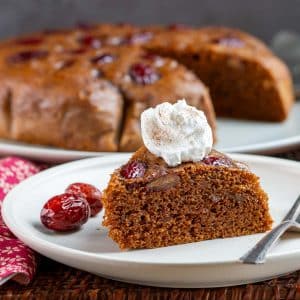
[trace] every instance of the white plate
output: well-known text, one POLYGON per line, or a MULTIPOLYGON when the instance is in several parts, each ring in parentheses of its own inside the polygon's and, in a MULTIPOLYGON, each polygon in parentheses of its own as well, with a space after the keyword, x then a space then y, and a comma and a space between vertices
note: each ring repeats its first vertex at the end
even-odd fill
POLYGON ((300 145, 300 102, 298 101, 294 106, 288 118, 285 122, 281 123, 259 122, 228 119, 218 119, 217 135, 218 139, 218 143, 216 144, 216 148, 224 152, 233 152, 265 154, 278 153, 296 147, 300 145))
POLYGON ((35 145, 32 145, 15 141, 11 141, 2 139, 0 139, 0 156, 11 155, 16 155, 35 160, 44 162, 53 163, 58 163, 71 161, 84 158, 92 157, 110 155, 114 153, 102 152, 96 152, 80 151, 60 149, 51 147, 47 147, 35 145))
MULTIPOLYGON (((88 159, 70 163, 47 170, 26 180, 10 192, 3 204, 2 211, 5 222, 16 236, 38 252, 60 262, 98 275, 123 281, 147 285, 190 288, 227 286, 259 281, 292 271, 300 269, 300 235, 295 233, 286 234, 268 257, 267 262, 263 265, 243 265, 238 259, 261 238, 262 234, 253 235, 234 238, 220 239, 154 249, 124 251, 120 251, 118 247, 107 235, 107 230, 100 225, 103 214, 95 218, 91 218, 79 231, 67 234, 60 234, 46 230, 40 223, 39 216, 41 208, 48 198, 63 191, 68 184, 77 181, 82 181, 94 184, 103 189, 107 184, 110 175, 114 169, 122 164, 128 159, 128 155, 120 154, 116 156, 88 159)), ((300 163, 272 158, 247 155, 232 155, 234 158, 248 163, 261 178, 263 187, 269 193, 271 213, 276 224, 282 219, 300 192, 299 182, 300 172, 300 163)))
MULTIPOLYGON (((283 123, 256 122, 252 121, 241 121, 229 119, 217 119, 218 127, 217 131, 218 141, 216 148, 224 152, 260 153, 263 154, 277 153, 300 145, 300 102, 297 102, 294 107, 287 121, 283 123)), ((55 148, 38 146, 9 141, 0 139, 0 155, 18 155, 29 158, 46 162, 65 162, 83 158, 107 155, 109 153, 101 152, 96 152, 76 151, 59 149, 55 148)))

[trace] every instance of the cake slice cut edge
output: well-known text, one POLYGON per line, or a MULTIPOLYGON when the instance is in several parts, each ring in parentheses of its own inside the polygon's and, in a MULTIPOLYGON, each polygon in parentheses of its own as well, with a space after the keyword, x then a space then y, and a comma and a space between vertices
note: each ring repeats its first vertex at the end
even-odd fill
POLYGON ((184 163, 176 167, 169 168, 164 161, 149 152, 145 147, 141 147, 130 159, 127 164, 116 170, 113 174, 103 196, 105 211, 103 225, 108 227, 110 237, 123 249, 155 248, 219 238, 232 237, 264 232, 271 229, 272 219, 269 213, 268 197, 260 185, 259 178, 248 169, 244 164, 234 161, 227 156, 214 150, 199 163, 184 163))

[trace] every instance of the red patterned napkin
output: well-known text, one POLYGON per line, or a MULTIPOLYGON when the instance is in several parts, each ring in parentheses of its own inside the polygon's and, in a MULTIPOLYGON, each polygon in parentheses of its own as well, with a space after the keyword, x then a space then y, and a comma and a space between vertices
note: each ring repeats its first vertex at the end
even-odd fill
MULTIPOLYGON (((36 256, 34 252, 15 237, 9 230, 4 223, 0 213, 0 285, 2 284, 11 278, 16 281, 22 284, 28 284, 32 279, 36 269, 36 256)), ((1 207, 2 201, 7 193, 16 185, 28 177, 40 171, 41 167, 30 162, 17 157, 7 157, 9 158, 0 159, 0 209, 1 207)))

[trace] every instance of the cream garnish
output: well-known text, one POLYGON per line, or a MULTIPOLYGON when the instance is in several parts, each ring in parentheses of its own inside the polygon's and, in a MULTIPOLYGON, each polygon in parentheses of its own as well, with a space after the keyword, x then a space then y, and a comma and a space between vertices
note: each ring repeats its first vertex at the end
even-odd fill
POLYGON ((213 142, 212 131, 203 112, 187 104, 185 100, 180 100, 173 105, 167 102, 158 105, 154 108, 150 108, 144 111, 141 116, 141 122, 142 136, 145 146, 151 153, 164 159, 169 166, 175 166, 188 161, 196 162, 201 160, 211 151, 213 142))

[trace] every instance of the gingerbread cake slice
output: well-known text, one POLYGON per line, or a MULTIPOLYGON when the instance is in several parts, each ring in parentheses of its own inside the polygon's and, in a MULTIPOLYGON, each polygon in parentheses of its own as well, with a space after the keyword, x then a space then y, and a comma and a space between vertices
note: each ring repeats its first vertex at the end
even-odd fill
MULTIPOLYGON (((211 142, 208 134, 204 134, 198 148, 194 146, 199 137, 194 126, 190 122, 192 115, 183 120, 184 112, 179 110, 177 115, 170 109, 166 115, 166 108, 158 110, 154 109, 153 116, 163 113, 163 119, 171 128, 160 127, 161 131, 157 132, 153 125, 146 117, 142 123, 144 141, 149 150, 144 146, 134 153, 128 162, 113 173, 104 194, 103 199, 105 210, 103 225, 108 227, 110 236, 122 249, 153 248, 200 241, 210 239, 231 237, 264 232, 271 228, 272 221, 268 207, 268 197, 260 185, 259 178, 244 164, 233 160, 229 157, 207 146, 211 142), (194 135, 194 139, 186 135, 187 142, 183 140, 184 130, 177 133, 178 137, 176 143, 183 146, 181 153, 172 151, 181 147, 175 147, 172 138, 178 128, 184 128, 187 124, 189 134, 194 135), (180 126, 172 132, 168 129, 175 127, 172 123, 176 117, 180 126), (169 140, 164 139, 164 133, 169 132, 169 140), (153 135, 151 140, 151 131, 153 135)), ((198 127, 199 131, 208 133, 207 129, 198 127)))

